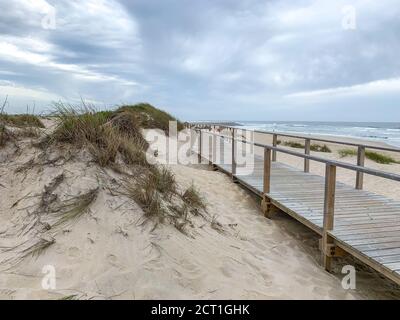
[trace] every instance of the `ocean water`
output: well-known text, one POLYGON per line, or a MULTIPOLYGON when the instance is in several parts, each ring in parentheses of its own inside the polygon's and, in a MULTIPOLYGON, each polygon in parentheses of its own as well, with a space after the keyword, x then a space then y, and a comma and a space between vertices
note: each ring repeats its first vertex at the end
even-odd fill
POLYGON ((245 128, 251 130, 272 131, 305 135, 310 134, 330 136, 338 136, 355 138, 373 141, 380 141, 396 147, 400 147, 400 122, 315 122, 293 122, 273 121, 269 122, 261 121, 237 121, 236 123, 240 124, 241 128, 245 128))

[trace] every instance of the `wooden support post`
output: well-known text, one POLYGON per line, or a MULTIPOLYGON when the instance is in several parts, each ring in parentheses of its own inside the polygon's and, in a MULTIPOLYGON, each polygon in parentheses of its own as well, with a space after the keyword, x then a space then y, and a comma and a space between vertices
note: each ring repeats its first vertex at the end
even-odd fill
POLYGON ((214 165, 217 161, 217 136, 215 135, 213 135, 212 146, 212 162, 214 165))
POLYGON ((200 165, 202 161, 202 132, 203 131, 199 130, 199 143, 198 141, 199 145, 198 156, 198 161, 200 165))
MULTIPOLYGON (((277 134, 273 134, 273 146, 276 147, 277 147, 278 140, 278 136, 277 134)), ((274 150, 273 149, 272 156, 272 160, 274 163, 277 159, 277 152, 274 150)))
POLYGON ((214 171, 218 170, 217 163, 221 164, 221 153, 220 155, 221 150, 218 146, 218 150, 217 148, 217 140, 218 136, 217 135, 213 135, 212 144, 212 164, 212 168, 214 171))
POLYGON ((265 148, 264 149, 264 166, 263 185, 263 193, 266 194, 270 192, 270 185, 271 165, 271 149, 265 148))
POLYGON ((207 134, 207 138, 208 156, 208 164, 211 165, 213 164, 213 135, 211 134, 207 134), (211 142, 210 140, 211 137, 211 142))
POLYGON ((236 156, 235 158, 236 152, 236 148, 235 133, 235 129, 232 129, 232 168, 231 166, 232 170, 231 169, 232 179, 236 173, 236 156))
MULTIPOLYGON (((360 166, 364 166, 365 160, 365 147, 361 146, 358 147, 357 161, 357 165, 360 166)), ((356 189, 361 190, 363 189, 363 172, 358 172, 357 170, 356 177, 356 189)))
MULTIPOLYGON (((306 139, 305 142, 305 153, 306 155, 310 155, 311 141, 310 139, 306 139)), ((310 160, 305 158, 304 161, 304 172, 308 173, 310 170, 310 160)))
POLYGON ((271 203, 269 198, 266 194, 270 193, 271 170, 271 149, 265 148, 264 149, 264 164, 263 185, 263 198, 261 203, 261 207, 265 216, 270 219, 272 214, 271 209, 271 203))
POLYGON ((336 166, 330 164, 326 164, 325 185, 325 190, 323 220, 322 250, 322 263, 326 271, 331 271, 331 262, 332 258, 331 251, 334 243, 332 238, 328 235, 328 231, 333 230, 334 224, 334 210, 335 200, 336 178, 336 166))

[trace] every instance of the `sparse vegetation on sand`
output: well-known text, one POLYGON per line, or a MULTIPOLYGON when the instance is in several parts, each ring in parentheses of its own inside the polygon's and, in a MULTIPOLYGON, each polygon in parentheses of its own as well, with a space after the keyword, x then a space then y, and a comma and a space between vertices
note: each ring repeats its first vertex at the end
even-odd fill
POLYGON ((301 149, 300 148, 304 149, 305 147, 304 145, 298 142, 288 141, 283 141, 285 142, 281 143, 282 145, 287 146, 293 148, 297 148, 301 149))
POLYGON ((329 153, 333 152, 331 150, 326 144, 322 145, 315 144, 311 144, 310 149, 312 151, 328 153, 329 153))
POLYGON ((167 220, 174 224, 178 230, 183 231, 184 226, 190 222, 189 217, 189 213, 195 215, 199 215, 203 216, 202 212, 206 212, 206 206, 205 202, 195 187, 191 186, 187 189, 181 192, 173 174, 167 168, 163 167, 154 166, 148 171, 133 179, 126 180, 124 184, 122 193, 128 196, 141 206, 146 216, 153 219, 157 222, 163 222, 167 220))
POLYGON ((182 198, 184 201, 186 203, 194 209, 197 210, 205 210, 206 208, 205 201, 203 198, 200 193, 193 184, 183 193, 182 198))
POLYGON ((11 133, 9 132, 4 124, 0 122, 0 147, 2 147, 9 141, 11 137, 11 133))
POLYGON ((8 141, 10 138, 10 134, 6 127, 6 126, 3 119, 4 113, 4 109, 7 102, 7 98, 0 109, 0 148, 4 146, 8 141))
MULTIPOLYGON (((381 164, 385 164, 400 163, 400 161, 395 160, 395 159, 390 156, 383 154, 375 152, 369 151, 365 151, 365 156, 366 158, 381 164)), ((341 158, 342 157, 343 158, 349 156, 357 156, 357 150, 351 149, 340 149, 338 152, 341 158)))
POLYGON ((31 114, 21 114, 11 115, 3 113, 1 113, 0 116, 0 121, 7 125, 20 128, 26 127, 43 128, 44 128, 44 125, 38 116, 31 114))
POLYGON ((366 157, 371 160, 381 164, 385 164, 400 163, 400 161, 395 160, 395 159, 390 156, 382 154, 376 152, 366 151, 366 157))
POLYGON ((10 115, 4 112, 7 101, 7 97, 0 108, 0 147, 4 146, 10 141, 14 141, 16 137, 38 137, 39 134, 38 129, 41 128, 45 128, 39 117, 33 114, 26 114, 10 115), (19 128, 13 132, 7 128, 7 126, 12 127, 19 128))
POLYGON ((351 149, 341 149, 339 150, 338 151, 338 152, 341 158, 347 157, 350 156, 357 156, 357 150, 351 149))
MULTIPOLYGON (((325 144, 323 145, 315 144, 311 144, 310 149, 312 151, 319 152, 330 153, 332 152, 330 148, 325 144)), ((291 147, 294 148, 299 148, 304 149, 305 147, 305 145, 298 142, 290 141, 285 141, 282 143, 281 141, 277 141, 280 142, 277 144, 282 144, 285 146, 291 147)))

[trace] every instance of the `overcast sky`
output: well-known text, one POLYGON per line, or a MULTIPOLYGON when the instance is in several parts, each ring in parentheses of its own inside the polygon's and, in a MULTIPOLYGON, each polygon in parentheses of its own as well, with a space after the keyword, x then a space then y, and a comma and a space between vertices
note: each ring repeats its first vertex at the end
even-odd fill
POLYGON ((84 1, 18 0, 0 0, 0 101, 8 95, 7 112, 24 112, 27 105, 36 107, 36 111, 48 110, 51 102, 60 100, 75 103, 82 98, 102 108, 123 103, 149 102, 170 112, 185 120, 336 120, 359 121, 400 121, 400 0, 325 0, 270 1, 256 0, 88 0, 84 1))

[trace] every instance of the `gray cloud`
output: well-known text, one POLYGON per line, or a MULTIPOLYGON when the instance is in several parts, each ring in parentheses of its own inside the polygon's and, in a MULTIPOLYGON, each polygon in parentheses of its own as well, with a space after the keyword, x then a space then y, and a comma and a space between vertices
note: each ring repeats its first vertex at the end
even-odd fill
POLYGON ((47 109, 50 100, 59 99, 77 101, 81 96, 104 106, 122 103, 146 101, 167 109, 184 119, 196 119, 353 120, 392 120, 400 117, 400 19, 400 0, 372 1, 259 1, 247 0, 241 1, 137 0, 48 1, 0 0, 0 97, 9 94, 13 112, 24 111, 26 104, 36 102, 38 108, 47 109), (352 5, 356 11, 356 30, 342 29, 343 6, 352 5), (52 30, 42 28, 42 20, 49 6, 56 8, 56 28, 52 30))

